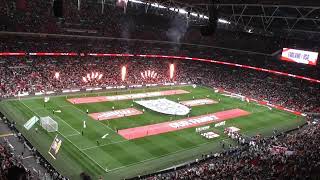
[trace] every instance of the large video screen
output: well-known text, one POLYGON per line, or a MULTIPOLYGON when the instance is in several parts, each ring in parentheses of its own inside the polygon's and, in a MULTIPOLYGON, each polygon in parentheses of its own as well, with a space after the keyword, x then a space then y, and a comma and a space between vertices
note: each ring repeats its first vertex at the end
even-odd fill
POLYGON ((315 65, 317 64, 318 54, 317 52, 306 51, 294 49, 287 48, 283 48, 281 60, 293 62, 305 64, 311 65, 315 65))

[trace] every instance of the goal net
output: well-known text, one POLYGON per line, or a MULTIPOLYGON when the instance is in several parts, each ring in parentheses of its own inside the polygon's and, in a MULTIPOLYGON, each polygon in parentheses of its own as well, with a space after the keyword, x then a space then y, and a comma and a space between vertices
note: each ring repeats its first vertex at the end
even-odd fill
POLYGON ((58 131, 58 123, 51 118, 52 117, 46 116, 48 117, 41 117, 40 119, 40 123, 41 127, 42 127, 48 132, 53 132, 58 131))

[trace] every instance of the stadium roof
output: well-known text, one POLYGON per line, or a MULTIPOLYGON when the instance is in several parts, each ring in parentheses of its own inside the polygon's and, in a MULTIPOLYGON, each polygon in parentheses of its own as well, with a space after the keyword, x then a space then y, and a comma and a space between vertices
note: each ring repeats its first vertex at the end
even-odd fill
MULTIPOLYGON (((306 6, 318 6, 320 5, 320 1, 310 0, 263 0, 215 0, 216 4, 256 4, 275 5, 287 5, 306 6)), ((172 3, 185 5, 190 6, 192 6, 204 4, 211 4, 212 0, 144 0, 144 2, 162 3, 163 4, 172 3)))
MULTIPOLYGON (((313 39, 320 37, 320 1, 304 0, 279 0, 275 1, 269 0, 254 1, 246 0, 239 2, 239 0, 220 0, 216 5, 219 9, 219 17, 233 23, 231 26, 225 22, 224 29, 243 30, 249 33, 255 33, 268 35, 277 34, 281 36, 285 36, 290 35, 296 37, 296 36, 307 37, 313 39)), ((210 4, 211 0, 141 0, 147 4, 151 3, 161 5, 165 7, 172 7, 182 9, 188 12, 193 12, 199 14, 208 14, 208 8, 210 4)), ((128 0, 132 2, 136 0, 128 0)))

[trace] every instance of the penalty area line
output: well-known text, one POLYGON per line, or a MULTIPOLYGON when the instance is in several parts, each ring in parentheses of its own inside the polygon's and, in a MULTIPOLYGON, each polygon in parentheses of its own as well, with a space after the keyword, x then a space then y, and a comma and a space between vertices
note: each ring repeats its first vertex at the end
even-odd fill
POLYGON ((80 133, 76 133, 76 134, 65 135, 65 137, 71 137, 80 135, 80 133))
MULTIPOLYGON (((70 127, 72 130, 77 132, 77 134, 82 134, 77 130, 75 129, 65 121, 61 118, 58 116, 54 114, 52 115, 57 118, 70 127)), ((41 117, 40 115, 33 110, 22 101, 18 101, 20 102, 32 112, 38 116, 41 117)), ((39 107, 38 110, 42 110, 49 111, 47 109, 43 108, 40 109, 39 107)))
MULTIPOLYGON (((114 133, 118 135, 118 133, 114 130, 108 126, 103 123, 99 121, 96 121, 101 124, 105 127, 110 130, 114 133)), ((87 117, 87 114, 83 111, 77 107, 72 105, 70 105, 70 107, 75 108, 75 109, 83 114, 85 114, 87 117)))
POLYGON ((128 140, 121 140, 123 141, 118 141, 105 144, 98 146, 94 146, 86 148, 85 148, 80 149, 84 151, 97 148, 111 145, 115 144, 119 144, 130 141, 128 140))
MULTIPOLYGON (((78 147, 69 139, 59 131, 56 131, 67 140, 82 153, 93 162, 99 166, 103 171, 107 172, 107 170, 105 170, 109 168, 104 168, 97 162, 97 161, 92 158, 78 147)), ((24 103, 22 101, 22 104, 26 107, 32 112, 38 116, 40 117, 38 113, 33 111, 31 108, 24 103)))
POLYGON ((104 171, 107 172, 107 170, 105 170, 109 168, 107 168, 108 167, 104 168, 95 160, 83 151, 77 146, 69 139, 60 132, 58 130, 59 135, 60 134, 66 139, 75 147, 89 159, 97 165, 104 171))

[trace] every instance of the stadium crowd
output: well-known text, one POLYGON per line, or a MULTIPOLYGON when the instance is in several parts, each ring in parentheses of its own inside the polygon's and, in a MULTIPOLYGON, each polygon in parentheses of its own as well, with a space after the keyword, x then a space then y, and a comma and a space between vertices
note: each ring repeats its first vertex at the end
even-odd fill
POLYGON ((320 177, 319 150, 320 124, 315 125, 310 123, 310 124, 303 127, 292 133, 285 134, 283 133, 267 138, 256 137, 250 140, 250 142, 256 142, 253 144, 247 141, 243 144, 240 144, 236 147, 219 154, 212 155, 200 162, 178 169, 178 170, 157 174, 150 177, 145 177, 142 179, 155 180, 165 180, 173 179, 177 180, 190 179, 270 179, 316 179, 320 177))
MULTIPOLYGON (((245 51, 227 48, 221 48, 213 46, 202 46, 187 44, 138 40, 131 40, 103 38, 92 38, 80 36, 70 37, 55 36, 45 37, 38 35, 31 36, 0 34, 0 52, 24 52, 28 53, 41 52, 74 52, 79 54, 94 53, 147 54, 152 54, 176 56, 181 56, 211 59, 252 66, 281 71, 304 76, 311 77, 316 79, 320 77, 319 70, 319 66, 307 66, 303 64, 293 63, 285 63, 279 59, 280 51, 273 56, 268 53, 259 53, 251 51, 245 51)), ((33 59, 35 56, 20 58, 21 59, 33 59)), ((6 63, 12 63, 16 62, 9 59, 6 63)), ((5 60, 9 57, 0 57, 0 60, 5 60)), ((257 43, 246 43, 253 45, 257 43)), ((315 48, 315 52, 320 49, 315 48)))
POLYGON ((15 148, 9 141, 9 140, 3 137, 0 141, 0 180, 30 180, 41 179, 64 180, 68 180, 68 179, 59 174, 50 164, 27 140, 16 128, 14 122, 8 121, 6 117, 0 112, 0 121, 8 126, 8 127, 15 135, 20 143, 23 144, 23 148, 22 153, 18 152, 15 148), (26 151, 29 146, 32 157, 36 157, 36 162, 44 167, 45 172, 37 171, 33 168, 27 168, 28 166, 31 167, 30 164, 26 167, 26 163, 28 163, 24 161, 25 157, 24 156, 26 151))
POLYGON ((11 149, 8 145, 7 143, 1 143, 0 146, 0 162, 1 166, 0 171, 0 178, 1 180, 12 179, 31 179, 31 171, 29 170, 26 171, 26 170, 21 162, 21 158, 13 154, 11 149))
POLYGON ((4 98, 18 95, 18 93, 28 92, 30 93, 52 91, 57 91, 65 89, 100 87, 157 83, 162 84, 168 82, 187 82, 207 85, 212 87, 221 88, 236 93, 261 100, 266 100, 271 103, 283 106, 296 111, 305 112, 310 112, 319 111, 319 103, 320 99, 319 90, 319 84, 284 76, 275 75, 265 72, 261 72, 249 69, 244 69, 237 67, 232 67, 210 63, 187 60, 181 61, 177 60, 135 57, 92 57, 26 57, 4 58, 5 63, 1 63, 0 68, 0 73, 1 77, 0 84, 0 96, 4 98), (174 78, 170 80, 169 71, 169 66, 171 63, 175 64, 175 71, 174 78), (143 74, 147 71, 155 72, 158 76, 146 78, 143 74), (126 68, 126 76, 124 81, 122 80, 121 69, 124 65, 126 68), (97 72, 103 76, 92 78, 92 72, 95 77, 97 72))

